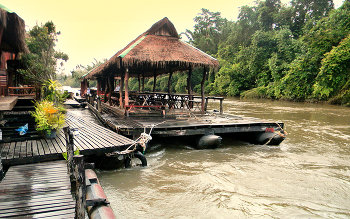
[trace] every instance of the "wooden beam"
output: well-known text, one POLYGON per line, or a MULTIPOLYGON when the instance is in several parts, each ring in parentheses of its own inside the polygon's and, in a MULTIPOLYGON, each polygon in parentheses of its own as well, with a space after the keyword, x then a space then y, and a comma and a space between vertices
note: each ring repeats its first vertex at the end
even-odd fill
POLYGON ((145 90, 145 76, 143 71, 142 76, 142 92, 146 91, 145 90))
POLYGON ((156 90, 156 78, 157 74, 156 76, 156 71, 154 71, 154 76, 153 74, 154 79, 153 88, 153 92, 157 91, 156 90))
POLYGON ((123 103, 123 95, 124 79, 124 75, 125 74, 121 73, 120 87, 119 94, 119 104, 120 108, 124 109, 123 108, 124 106, 123 103))
MULTIPOLYGON (((192 71, 192 67, 190 66, 188 73, 187 86, 189 98, 187 99, 192 100, 193 100, 192 93, 191 85, 192 71)), ((194 107, 193 106, 192 102, 190 102, 189 105, 190 108, 194 107)))
POLYGON ((101 93, 101 82, 99 77, 97 80, 97 95, 99 96, 101 93))
POLYGON ((129 105, 129 90, 128 86, 129 74, 129 70, 130 69, 126 68, 125 73, 125 105, 129 105))
POLYGON ((141 86, 140 73, 139 75, 138 73, 138 91, 140 94, 141 86))
POLYGON ((171 80, 173 72, 170 72, 169 76, 168 85, 168 92, 170 95, 171 91, 171 80))
POLYGON ((203 75, 201 85, 201 110, 203 112, 205 112, 205 101, 204 86, 206 78, 206 69, 204 66, 203 71, 203 75))
POLYGON ((112 103, 111 98, 114 86, 114 75, 113 73, 109 75, 108 80, 109 87, 108 92, 109 96, 108 94, 108 101, 111 107, 112 103))

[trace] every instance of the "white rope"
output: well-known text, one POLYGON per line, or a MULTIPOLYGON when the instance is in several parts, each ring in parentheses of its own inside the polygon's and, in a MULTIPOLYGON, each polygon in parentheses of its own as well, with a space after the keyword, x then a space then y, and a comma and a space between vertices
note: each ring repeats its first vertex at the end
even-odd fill
POLYGON ((122 155, 128 154, 134 152, 137 148, 138 143, 143 149, 144 152, 146 149, 146 144, 150 141, 152 140, 151 132, 152 132, 154 127, 161 124, 167 122, 165 121, 162 122, 155 125, 156 124, 154 124, 147 126, 144 127, 144 132, 135 140, 133 144, 132 144, 126 149, 122 151, 117 151, 106 154, 108 156, 119 155, 124 154, 122 155), (149 127, 151 128, 148 135, 146 132, 146 129, 149 127))

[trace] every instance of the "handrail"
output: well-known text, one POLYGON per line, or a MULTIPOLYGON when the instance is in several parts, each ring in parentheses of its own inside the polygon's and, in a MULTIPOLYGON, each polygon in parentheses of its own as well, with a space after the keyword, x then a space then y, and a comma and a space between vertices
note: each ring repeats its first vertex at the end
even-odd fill
POLYGON ((35 96, 35 87, 8 87, 8 94, 11 96, 35 96))

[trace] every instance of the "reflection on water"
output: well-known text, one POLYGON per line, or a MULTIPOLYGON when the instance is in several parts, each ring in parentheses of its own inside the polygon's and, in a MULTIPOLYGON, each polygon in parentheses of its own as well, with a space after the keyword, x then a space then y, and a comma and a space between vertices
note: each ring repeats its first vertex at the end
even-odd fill
MULTIPOLYGON (((161 145, 153 145, 146 155, 149 166, 145 168, 123 169, 112 171, 97 171, 98 176, 106 194, 118 218, 350 218, 350 108, 335 106, 263 100, 245 101, 234 99, 225 99, 224 104, 225 112, 237 115, 285 122, 286 129, 289 134, 288 138, 278 146, 267 146, 253 145, 245 143, 225 141, 221 147, 215 150, 194 150, 186 145, 175 145, 171 142, 161 145)), ((211 102, 208 108, 215 109, 219 108, 219 102, 211 102)))

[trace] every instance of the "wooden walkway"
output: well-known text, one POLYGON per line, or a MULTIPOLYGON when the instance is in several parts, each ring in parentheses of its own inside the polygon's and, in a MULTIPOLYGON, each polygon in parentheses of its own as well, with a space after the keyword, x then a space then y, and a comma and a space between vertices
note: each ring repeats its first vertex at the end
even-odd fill
POLYGON ((75 202, 71 193, 71 186, 69 177, 67 173, 67 163, 64 161, 56 161, 54 162, 47 162, 35 164, 14 166, 9 168, 5 178, 0 184, 0 218, 74 218, 75 212, 75 202))
MULTIPOLYGON (((4 166, 8 166, 46 161, 51 161, 63 159, 62 153, 66 151, 66 142, 63 130, 61 128, 55 139, 47 139, 29 140, 18 142, 0 143, 1 158, 4 166)), ((129 146, 134 143, 134 141, 99 125, 85 120, 68 112, 66 118, 67 125, 71 128, 79 128, 79 136, 75 137, 74 142, 75 146, 79 148, 81 155, 91 155, 109 153, 119 149, 120 150, 129 146)))

